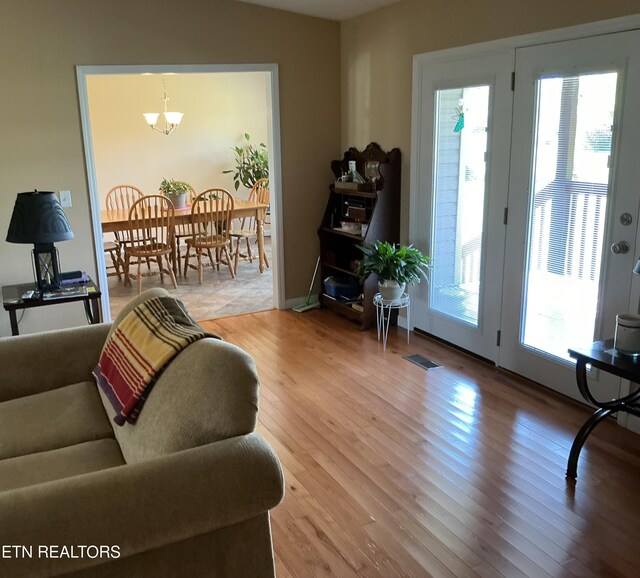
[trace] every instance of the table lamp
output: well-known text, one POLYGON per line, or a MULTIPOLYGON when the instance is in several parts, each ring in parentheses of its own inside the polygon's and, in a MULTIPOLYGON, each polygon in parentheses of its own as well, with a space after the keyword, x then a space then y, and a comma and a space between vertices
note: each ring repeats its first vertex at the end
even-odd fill
POLYGON ((74 235, 55 192, 36 191, 18 193, 6 238, 6 242, 34 244, 33 257, 34 275, 39 292, 58 289, 60 285, 60 269, 58 255, 54 242, 72 239, 74 235))

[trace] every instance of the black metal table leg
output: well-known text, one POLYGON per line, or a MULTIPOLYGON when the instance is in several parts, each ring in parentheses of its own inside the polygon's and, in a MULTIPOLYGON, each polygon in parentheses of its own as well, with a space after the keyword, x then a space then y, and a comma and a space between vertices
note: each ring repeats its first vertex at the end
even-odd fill
POLYGON ((579 391, 584 399, 598 409, 584 424, 578 433, 572 445, 567 465, 566 478, 575 480, 577 476, 577 468, 580 452, 586 440, 598 423, 608 416, 620 412, 632 414, 640 417, 640 360, 633 356, 624 355, 615 350, 613 339, 593 342, 588 348, 580 349, 568 349, 570 356, 576 360, 576 377, 579 391), (604 401, 599 400, 591 393, 587 377, 587 365, 636 384, 626 395, 604 401))
POLYGON ((16 311, 14 310, 10 310, 9 313, 10 319, 10 323, 12 336, 20 335, 19 334, 19 329, 18 327, 16 311))
POLYGON ((100 306, 99 299, 92 299, 90 300, 85 300, 84 305, 86 316, 90 324, 94 324, 102 322, 101 321, 100 306))
POLYGON ((592 431, 599 422, 611 414, 616 412, 616 409, 608 408, 600 408, 588 419, 579 431, 573 443, 571 448, 567 466, 566 477, 575 480, 577 477, 577 466, 580 453, 583 446, 586 440, 592 431))
POLYGON ((101 308, 101 300, 99 299, 94 299, 91 304, 92 308, 93 318, 93 322, 94 324, 103 322, 102 321, 101 308))

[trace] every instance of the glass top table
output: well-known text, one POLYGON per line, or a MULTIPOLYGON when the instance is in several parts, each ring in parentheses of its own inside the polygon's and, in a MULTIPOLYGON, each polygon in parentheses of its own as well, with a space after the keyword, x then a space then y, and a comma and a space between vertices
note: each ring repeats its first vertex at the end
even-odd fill
POLYGON ((87 319, 91 324, 100 323, 102 319, 100 306, 101 292, 98 287, 92 279, 88 278, 86 282, 68 285, 58 293, 38 295, 34 298, 26 298, 26 293, 37 289, 34 282, 12 285, 2 286, 3 309, 9 313, 12 336, 19 335, 18 321, 16 311, 73 302, 83 302, 87 319))

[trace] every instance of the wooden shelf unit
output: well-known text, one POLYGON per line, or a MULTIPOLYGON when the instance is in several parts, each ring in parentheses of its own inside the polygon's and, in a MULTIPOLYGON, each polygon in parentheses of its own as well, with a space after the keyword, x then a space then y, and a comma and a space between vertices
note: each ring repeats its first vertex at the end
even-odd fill
POLYGON ((361 286, 363 311, 358 311, 350 305, 324 294, 324 279, 330 276, 359 279, 356 273, 357 263, 363 256, 357 245, 370 244, 377 240, 398 243, 400 234, 401 156, 399 149, 395 148, 388 152, 383 151, 376 143, 371 143, 362 151, 352 148, 345 152, 343 159, 332 161, 331 168, 336 180, 347 171, 349 161, 356 160, 356 170, 362 175, 367 174, 366 167, 367 163, 378 163, 378 178, 375 183, 375 190, 356 190, 341 188, 339 182, 329 185, 329 198, 319 230, 321 261, 320 269, 323 291, 319 299, 323 306, 358 323, 362 329, 369 329, 375 322, 375 309, 372 298, 377 292, 377 278, 371 275, 361 286), (368 225, 365 236, 336 229, 342 221, 354 221, 348 212, 357 213, 358 221, 368 225))

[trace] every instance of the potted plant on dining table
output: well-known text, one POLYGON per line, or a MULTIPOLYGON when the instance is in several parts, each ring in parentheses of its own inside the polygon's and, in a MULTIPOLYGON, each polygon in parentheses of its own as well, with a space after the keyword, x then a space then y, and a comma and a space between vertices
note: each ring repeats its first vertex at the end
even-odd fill
POLYGON ((189 185, 183 182, 164 178, 163 179, 159 188, 160 193, 169 199, 173 204, 175 209, 180 209, 185 208, 187 196, 190 189, 189 185))
POLYGON ((402 297, 407 284, 419 282, 423 279, 428 282, 428 274, 430 267, 430 258, 412 245, 398 245, 383 241, 376 240, 372 245, 357 246, 363 252, 363 257, 358 266, 358 273, 364 281, 372 273, 378 276, 378 289, 383 299, 388 300, 398 300, 402 297))

